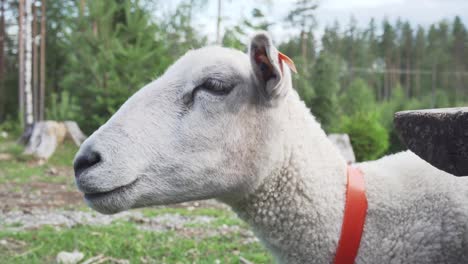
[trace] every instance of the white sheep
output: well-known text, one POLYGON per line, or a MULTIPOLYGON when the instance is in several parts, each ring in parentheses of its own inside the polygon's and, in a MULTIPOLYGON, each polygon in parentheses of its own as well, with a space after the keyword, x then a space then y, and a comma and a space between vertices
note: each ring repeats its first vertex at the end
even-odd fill
MULTIPOLYGON (((215 198, 229 205, 248 223, 280 263, 333 263, 342 225, 347 177, 346 172, 347 165, 292 87, 290 71, 284 62, 278 59, 278 53, 267 33, 261 32, 253 36, 248 55, 228 48, 210 47, 190 51, 169 68, 163 76, 143 88, 130 98, 111 119, 85 141, 75 159, 76 183, 90 206, 100 212, 109 214, 132 208, 204 199, 215 198)), ((364 174, 369 207, 356 263, 468 263, 468 178, 457 178, 434 168, 410 152, 404 152, 375 161, 357 164, 364 174)))

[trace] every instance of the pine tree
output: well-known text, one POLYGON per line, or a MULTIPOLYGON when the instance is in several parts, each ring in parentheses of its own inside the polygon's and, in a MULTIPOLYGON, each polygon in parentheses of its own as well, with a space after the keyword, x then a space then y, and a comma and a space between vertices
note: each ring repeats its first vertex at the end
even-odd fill
POLYGON ((411 61, 413 50, 413 32, 411 26, 409 22, 404 22, 402 29, 402 38, 401 42, 402 48, 402 57, 403 59, 402 68, 407 72, 403 75, 405 76, 404 81, 404 85, 406 93, 406 97, 408 98, 412 95, 411 86, 411 61))
POLYGON ((392 25, 386 20, 383 23, 383 33, 380 45, 381 55, 384 59, 387 72, 384 75, 384 87, 383 98, 388 99, 391 94, 391 89, 393 85, 392 79, 393 79, 392 71, 395 67, 395 54, 396 46, 395 48, 396 38, 396 33, 392 25))
POLYGON ((332 127, 333 123, 336 119, 338 112, 337 94, 340 89, 339 78, 339 65, 336 57, 323 51, 319 55, 316 62, 312 76, 314 90, 315 94, 311 102, 311 111, 317 118, 319 120, 326 131, 332 127))
POLYGON ((294 5, 294 9, 287 14, 287 20, 293 28, 300 27, 301 53, 303 62, 306 67, 308 63, 310 50, 307 44, 307 38, 314 27, 315 27, 316 23, 314 12, 318 6, 317 2, 314 0, 297 0, 294 5))
POLYGON ((85 131, 91 131, 107 120, 131 94, 150 81, 159 74, 170 64, 172 59, 167 56, 167 48, 160 30, 155 24, 150 23, 149 12, 140 6, 138 1, 126 0, 122 2, 86 1, 86 7, 87 11, 79 18, 70 40, 73 46, 68 57, 67 70, 67 75, 62 84, 65 90, 69 91, 72 96, 79 96, 83 115, 86 119, 81 125, 85 131), (158 35, 162 39, 157 39, 158 35))
POLYGON ((453 43, 451 48, 452 52, 452 58, 454 66, 453 69, 455 72, 455 86, 456 88, 455 93, 455 97, 459 97, 456 95, 463 95, 463 86, 464 88, 463 80, 463 76, 462 72, 464 72, 468 67, 468 63, 464 59, 464 55, 468 50, 466 46, 468 42, 468 36, 467 31, 461 20, 460 16, 456 16, 454 20, 452 28, 453 28, 452 34, 454 38, 453 43))
POLYGON ((414 79, 415 90, 414 93, 416 97, 419 97, 422 91, 421 90, 421 72, 424 64, 424 55, 426 52, 426 37, 424 29, 420 26, 419 26, 417 30, 416 37, 415 36, 414 50, 413 55, 414 67, 416 71, 414 79))

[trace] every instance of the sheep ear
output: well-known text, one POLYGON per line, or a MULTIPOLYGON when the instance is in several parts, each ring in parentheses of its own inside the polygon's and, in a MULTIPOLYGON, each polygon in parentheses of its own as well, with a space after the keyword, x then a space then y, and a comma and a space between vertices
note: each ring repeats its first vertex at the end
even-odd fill
POLYGON ((263 94, 269 99, 279 98, 284 96, 292 86, 291 79, 291 74, 289 69, 296 70, 294 64, 290 58, 280 52, 275 48, 269 35, 265 32, 260 32, 255 34, 251 40, 249 51, 250 60, 252 65, 253 71, 261 89, 263 94), (284 67, 285 65, 290 67, 284 67))

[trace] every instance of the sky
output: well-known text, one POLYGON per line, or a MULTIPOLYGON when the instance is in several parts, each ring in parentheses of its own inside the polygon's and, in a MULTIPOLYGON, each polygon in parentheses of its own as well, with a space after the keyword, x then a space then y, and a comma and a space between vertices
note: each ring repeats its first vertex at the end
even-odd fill
MULTIPOLYGON (((342 25, 348 25, 352 15, 356 19, 358 26, 363 27, 367 26, 371 18, 375 18, 379 24, 385 17, 394 22, 399 17, 410 22, 412 25, 420 25, 427 28, 430 24, 438 22, 444 19, 453 20, 454 16, 459 15, 467 26, 468 24, 468 0, 319 0, 319 7, 316 11, 316 16, 318 23, 315 33, 320 37, 323 33, 325 27, 332 24, 336 20, 342 25)), ((294 0, 272 0, 268 1, 242 0, 223 0, 223 26, 227 26, 234 25, 244 17, 248 16, 253 7, 260 6, 262 11, 267 15, 270 21, 277 22, 269 31, 275 39, 286 39, 293 34, 297 34, 297 30, 289 28, 284 21, 288 11, 292 9, 294 0)), ((207 5, 203 9, 195 11, 198 26, 201 31, 209 36, 209 42, 215 42, 217 6, 217 1, 209 0, 207 5)), ((172 9, 183 0, 166 1, 164 8, 168 10, 172 9)))

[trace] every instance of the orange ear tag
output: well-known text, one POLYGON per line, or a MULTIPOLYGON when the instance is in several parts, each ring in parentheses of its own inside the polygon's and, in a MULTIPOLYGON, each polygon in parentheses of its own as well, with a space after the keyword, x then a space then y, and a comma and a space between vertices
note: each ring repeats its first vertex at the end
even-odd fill
POLYGON ((297 73, 297 70, 293 61, 286 55, 278 51, 278 58, 281 64, 283 62, 288 65, 289 68, 295 73, 297 73))

